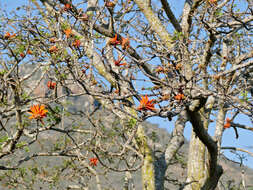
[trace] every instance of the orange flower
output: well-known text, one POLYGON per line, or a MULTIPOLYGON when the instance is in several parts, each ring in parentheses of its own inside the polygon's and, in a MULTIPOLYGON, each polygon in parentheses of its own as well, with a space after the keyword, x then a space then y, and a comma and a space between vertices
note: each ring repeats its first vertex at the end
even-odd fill
POLYGON ((231 120, 228 118, 226 118, 226 123, 224 125, 224 129, 230 128, 231 126, 231 122, 230 124, 231 120))
POLYGON ((114 46, 121 44, 121 42, 117 40, 117 35, 116 33, 114 38, 110 38, 108 42, 109 45, 116 45, 114 46))
POLYGON ((114 92, 114 93, 119 94, 119 89, 116 89, 114 92))
POLYGON ((143 98, 141 99, 139 107, 136 109, 141 110, 149 110, 153 111, 155 110, 154 106, 156 104, 152 102, 155 101, 154 99, 150 100, 148 99, 147 95, 146 95, 141 97, 143 98))
POLYGON ((121 63, 119 62, 121 61, 117 60, 113 62, 115 63, 114 64, 117 66, 124 66, 128 63, 121 63))
POLYGON ((6 32, 4 36, 4 39, 8 39, 12 38, 16 36, 16 34, 11 35, 9 32, 6 32))
POLYGON ((88 163, 92 166, 97 166, 98 159, 94 157, 95 158, 90 158, 89 160, 90 162, 88 163))
POLYGON ((49 41, 51 43, 55 43, 56 41, 56 39, 54 38, 50 38, 49 41))
POLYGON ((176 66, 176 70, 181 70, 182 66, 181 62, 180 64, 179 62, 176 66))
POLYGON ((158 66, 155 71, 158 73, 163 73, 164 72, 164 68, 162 66, 158 66))
POLYGON ((71 44, 76 48, 80 47, 81 43, 82 42, 78 39, 77 39, 71 44))
POLYGON ((67 3, 67 4, 64 5, 64 11, 68 11, 71 7, 71 5, 67 3))
POLYGON ((72 35, 72 31, 71 28, 66 28, 68 29, 64 30, 64 32, 67 38, 68 38, 72 35))
POLYGON ((123 51, 124 50, 129 48, 130 46, 130 42, 128 38, 123 38, 122 36, 122 42, 121 43, 123 51))
POLYGON ((32 52, 29 48, 27 51, 27 54, 32 55, 32 52))
POLYGON ((106 7, 110 8, 114 8, 115 7, 115 3, 110 1, 107 1, 105 5, 106 7))
POLYGON ((214 75, 213 78, 215 80, 219 80, 220 78, 220 76, 216 75, 214 75))
POLYGON ((230 128, 231 124, 229 123, 225 123, 224 125, 224 129, 230 128))
POLYGON ((55 88, 56 84, 55 82, 49 81, 48 81, 47 85, 49 89, 53 89, 52 90, 55 88))
POLYGON ((12 35, 8 32, 7 31, 4 35, 4 39, 9 39, 11 36, 12 35))
POLYGON ((174 97, 176 101, 177 100, 180 101, 184 99, 185 99, 185 98, 184 94, 180 93, 178 94, 174 97))
POLYGON ((30 111, 27 112, 32 115, 28 118, 31 119, 36 119, 43 123, 42 120, 45 116, 46 118, 46 112, 47 114, 48 110, 46 110, 44 105, 42 105, 36 104, 38 105, 34 105, 30 107, 30 111))
POLYGON ((52 53, 54 53, 58 51, 58 48, 55 46, 53 46, 49 48, 49 52, 52 53))
POLYGON ((12 38, 16 37, 16 34, 14 34, 9 37, 12 38))

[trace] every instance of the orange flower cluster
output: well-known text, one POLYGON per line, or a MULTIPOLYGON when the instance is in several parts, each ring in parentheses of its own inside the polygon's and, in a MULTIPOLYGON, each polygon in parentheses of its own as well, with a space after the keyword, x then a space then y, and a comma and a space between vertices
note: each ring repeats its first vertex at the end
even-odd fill
POLYGON ((180 63, 179 62, 176 66, 176 70, 181 70, 182 68, 182 64, 180 63))
POLYGON ((42 120, 45 116, 46 118, 46 112, 47 114, 48 110, 46 110, 44 105, 42 105, 36 104, 38 105, 34 105, 30 107, 30 111, 27 112, 32 115, 28 118, 31 119, 36 119, 38 120, 43 124, 42 120))
POLYGON ((164 72, 164 68, 162 66, 158 66, 155 71, 158 73, 163 73, 164 72))
POLYGON ((48 81, 47 85, 49 89, 53 90, 54 88, 55 90, 56 84, 56 83, 51 81, 48 81))
POLYGON ((119 94, 119 89, 116 89, 114 92, 114 93, 119 94))
POLYGON ((72 35, 72 31, 71 28, 68 28, 64 30, 64 32, 67 38, 68 38, 72 35))
POLYGON ((110 38, 108 43, 110 44, 108 45, 116 45, 114 46, 121 44, 121 42, 117 39, 117 35, 116 33, 114 38, 110 38))
POLYGON ((54 38, 50 38, 49 41, 51 43, 55 43, 56 41, 56 39, 54 38))
POLYGON ((176 100, 180 101, 185 99, 185 98, 184 94, 180 93, 178 94, 173 98, 176 100))
POLYGON ((59 49, 55 46, 51 46, 49 49, 49 52, 52 53, 56 53, 58 50, 59 49))
POLYGON ((32 55, 32 52, 29 48, 27 51, 27 54, 32 55))
POLYGON ((10 39, 15 37, 16 35, 17 34, 12 34, 12 35, 8 32, 7 31, 4 35, 4 39, 10 39))
POLYGON ((110 38, 108 42, 109 45, 115 45, 113 46, 120 45, 121 45, 123 50, 128 49, 130 46, 130 42, 128 38, 125 38, 121 37, 121 40, 118 40, 117 35, 116 33, 114 38, 110 38))
POLYGON ((228 118, 226 118, 226 123, 224 125, 224 129, 230 128, 231 126, 231 122, 230 124, 231 120, 228 118))
POLYGON ((78 39, 77 39, 71 44, 76 48, 80 47, 81 43, 82 42, 78 39))
POLYGON ((155 105, 154 101, 155 101, 154 99, 150 100, 148 99, 147 95, 141 97, 143 98, 141 99, 139 107, 137 109, 141 111, 142 110, 146 110, 144 111, 149 110, 153 111, 155 110, 154 105, 155 105))
POLYGON ((121 46, 122 44, 122 49, 124 50, 129 48, 130 46, 130 42, 128 38, 123 38, 122 36, 121 46))
POLYGON ((88 163, 92 166, 97 166, 98 159, 94 157, 92 158, 90 158, 89 160, 90 162, 88 163))

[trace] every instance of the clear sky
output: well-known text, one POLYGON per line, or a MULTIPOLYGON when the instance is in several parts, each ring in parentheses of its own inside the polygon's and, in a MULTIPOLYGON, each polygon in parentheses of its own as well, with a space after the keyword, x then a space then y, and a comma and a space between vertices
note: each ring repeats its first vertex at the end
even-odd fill
MULTIPOLYGON (((241 129, 238 129, 239 137, 238 139, 235 138, 235 134, 233 128, 230 128, 225 130, 223 137, 223 141, 222 146, 233 146, 239 148, 247 149, 249 151, 253 152, 253 132, 241 129)), ((23 4, 27 4, 30 2, 27 0, 18 1, 16 0, 0 0, 0 8, 4 8, 8 11, 7 12, 15 9, 19 6, 23 4)), ((174 124, 174 119, 171 123, 166 119, 162 119, 157 117, 147 120, 153 123, 157 124, 162 128, 164 128, 168 130, 168 132, 172 132, 174 124)), ((173 1, 172 0, 168 2, 170 2, 172 10, 176 14, 177 18, 181 14, 183 5, 185 0, 181 0, 173 1)), ((250 119, 242 115, 239 115, 234 122, 242 124, 253 127, 252 126, 250 119)), ((241 153, 241 155, 245 155, 246 159, 244 160, 244 164, 252 168, 253 170, 253 157, 251 157, 247 154, 245 153, 241 153)), ((190 139, 191 131, 191 127, 189 123, 188 123, 185 129, 185 136, 188 140, 190 139)), ((238 158, 227 150, 224 153, 228 158, 233 160, 238 161, 238 158)), ((210 126, 210 134, 213 134, 215 125, 214 121, 210 126)), ((239 8, 243 9, 244 5, 241 3, 239 3, 239 8)))

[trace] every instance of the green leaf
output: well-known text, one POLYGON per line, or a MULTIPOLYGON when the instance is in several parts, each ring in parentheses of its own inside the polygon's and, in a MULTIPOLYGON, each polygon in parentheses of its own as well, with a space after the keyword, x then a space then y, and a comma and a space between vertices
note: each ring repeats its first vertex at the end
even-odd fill
POLYGON ((21 142, 16 144, 16 147, 19 148, 23 147, 23 146, 27 145, 27 143, 23 141, 21 142))
POLYGON ((131 128, 135 126, 137 122, 137 120, 133 118, 131 118, 129 122, 129 125, 131 128))
POLYGON ((30 152, 30 150, 28 146, 25 146, 24 148, 25 152, 30 152))
POLYGON ((3 143, 7 141, 8 140, 8 136, 2 136, 0 139, 0 143, 3 143))

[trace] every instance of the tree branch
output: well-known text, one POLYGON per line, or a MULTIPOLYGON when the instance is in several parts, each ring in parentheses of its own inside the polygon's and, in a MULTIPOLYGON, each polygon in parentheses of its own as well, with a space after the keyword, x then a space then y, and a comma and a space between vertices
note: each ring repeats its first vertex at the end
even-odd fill
POLYGON ((221 147, 221 149, 226 150, 228 149, 231 150, 239 151, 247 153, 251 156, 253 157, 253 153, 244 149, 240 148, 232 147, 221 147))
POLYGON ((174 46, 173 43, 172 37, 168 32, 159 19, 154 13, 150 5, 147 0, 134 0, 147 19, 148 20, 150 25, 151 25, 152 30, 153 30, 157 33, 161 40, 165 45, 168 49, 170 49, 174 46))
POLYGON ((173 13, 171 9, 170 8, 169 2, 168 4, 167 0, 161 0, 161 2, 168 18, 169 18, 172 24, 177 31, 177 32, 181 32, 182 30, 182 29, 179 23, 173 13))

